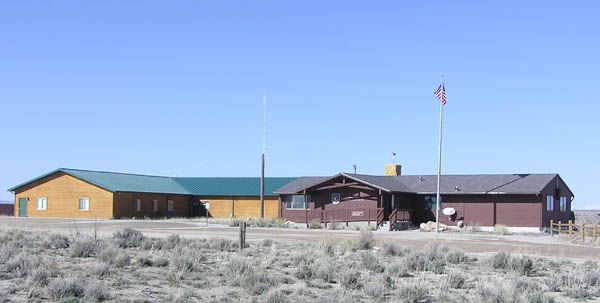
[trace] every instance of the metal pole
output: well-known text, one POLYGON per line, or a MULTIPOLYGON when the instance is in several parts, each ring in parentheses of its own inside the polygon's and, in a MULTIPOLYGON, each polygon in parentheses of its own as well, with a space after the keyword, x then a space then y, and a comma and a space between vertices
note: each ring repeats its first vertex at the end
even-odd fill
POLYGON ((264 207, 265 203, 264 199, 265 185, 265 165, 266 143, 266 95, 264 95, 263 100, 263 150, 261 160, 261 168, 260 191, 260 217, 264 219, 264 207))
MULTIPOLYGON (((443 115, 443 106, 444 106, 442 102, 440 102, 440 116, 439 137, 439 141, 438 162, 437 179, 436 202, 436 233, 439 233, 439 223, 440 203, 440 183, 441 171, 442 149, 442 133, 443 127, 442 129, 443 115)), ((443 90, 443 77, 441 83, 443 90)))

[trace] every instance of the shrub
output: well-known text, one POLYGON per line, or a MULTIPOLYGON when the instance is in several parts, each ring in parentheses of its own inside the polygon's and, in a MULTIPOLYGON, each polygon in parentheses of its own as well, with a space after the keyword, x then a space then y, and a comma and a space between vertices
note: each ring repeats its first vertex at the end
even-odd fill
POLYGON ((34 269, 29 272, 29 276, 28 276, 31 283, 37 286, 45 286, 48 282, 50 275, 49 271, 44 268, 40 267, 39 267, 35 269, 34 269))
POLYGON ((165 242, 162 246, 163 249, 172 249, 176 247, 181 241, 181 239, 179 235, 175 234, 172 234, 168 236, 165 242))
POLYGON ((118 231, 113 234, 113 242, 119 246, 119 247, 126 248, 138 247, 142 246, 144 241, 144 237, 142 233, 134 229, 130 228, 126 228, 121 231, 118 231))
POLYGON ((50 235, 50 236, 44 243, 44 247, 50 249, 61 249, 68 248, 70 244, 70 241, 68 237, 62 234, 54 233, 50 235))
POLYGON ((494 255, 491 260, 491 264, 492 268, 497 269, 503 269, 508 268, 508 266, 510 259, 510 255, 504 252, 499 252, 494 255))
POLYGON ((232 241, 230 240, 219 238, 213 238, 209 240, 209 246, 214 249, 221 251, 229 251, 235 248, 238 245, 234 245, 232 241))
POLYGON ((375 299, 379 299, 384 297, 385 293, 385 285, 379 282, 374 282, 376 283, 369 283, 365 286, 364 291, 366 295, 375 299))
POLYGON ((502 252, 495 254, 491 260, 491 264, 492 268, 497 269, 511 270, 527 276, 531 275, 535 271, 533 260, 526 256, 517 257, 513 257, 509 254, 502 252))
POLYGON ((11 242, 3 242, 5 243, 0 243, 0 264, 2 264, 6 262, 20 251, 20 247, 11 242))
POLYGON ((327 241, 321 241, 318 246, 319 246, 320 251, 326 256, 333 256, 335 253, 335 244, 331 241, 325 240, 327 241))
POLYGON ((401 298, 403 302, 414 303, 428 301, 429 295, 429 291, 426 287, 426 283, 420 283, 413 282, 400 286, 398 292, 398 297, 401 298))
POLYGON ((81 238, 75 240, 70 246, 70 256, 74 258, 86 258, 92 256, 96 251, 98 247, 98 243, 94 240, 90 238, 81 238))
POLYGON ((332 219, 329 224, 328 227, 329 230, 336 230, 341 228, 342 227, 340 222, 334 219, 332 219))
POLYGON ((265 239, 263 240, 261 245, 265 247, 271 247, 273 244, 273 240, 271 239, 265 239))
POLYGON ((327 259, 325 259, 317 263, 315 274, 316 277, 323 280, 325 282, 329 283, 333 283, 335 280, 336 272, 336 268, 334 263, 333 260, 327 259))
POLYGON ((51 298, 58 300, 69 298, 79 298, 83 296, 85 291, 84 287, 80 279, 75 277, 68 277, 66 278, 58 278, 53 280, 50 284, 47 289, 49 294, 51 298))
POLYGON ((375 241, 374 236, 372 232, 367 230, 361 230, 359 236, 359 237, 355 244, 357 250, 368 250, 373 248, 375 244, 375 241))
POLYGON ((360 273, 355 269, 349 269, 340 275, 340 282, 343 287, 347 289, 358 289, 362 287, 362 285, 360 281, 360 273))
POLYGON ((322 227, 321 220, 318 218, 313 218, 309 223, 308 228, 311 229, 321 229, 322 227))
POLYGON ((394 276, 399 277, 409 277, 410 268, 408 267, 406 262, 402 261, 402 262, 395 263, 390 265, 386 270, 386 272, 394 276))
POLYGON ((158 257, 151 259, 151 266, 158 267, 164 267, 168 266, 169 262, 169 261, 167 258, 163 257, 158 257))
POLYGON ((403 256, 405 255, 407 251, 398 244, 396 243, 385 243, 383 246, 382 251, 385 255, 394 256, 403 256))
POLYGON ((22 276, 28 275, 32 271, 40 266, 41 260, 39 256, 35 257, 25 252, 21 252, 7 261, 5 264, 6 270, 8 272, 14 272, 22 276))
POLYGON ((200 269, 199 265, 206 260, 206 256, 202 255, 200 251, 192 248, 187 247, 183 247, 174 251, 173 255, 171 259, 174 267, 176 271, 183 272, 191 272, 196 271, 200 269))
POLYGON ((368 251, 365 251, 360 254, 361 263, 364 268, 368 270, 376 273, 380 273, 384 271, 385 268, 380 264, 379 260, 372 252, 368 251))
POLYGON ((128 253, 124 250, 118 247, 111 245, 107 245, 99 250, 97 254, 97 258, 107 264, 112 265, 118 267, 123 267, 129 265, 131 258, 128 253))
POLYGON ((457 250, 449 250, 445 256, 445 258, 448 263, 455 264, 459 264, 467 261, 468 259, 464 253, 464 252, 457 250))
POLYGON ((509 234, 509 230, 508 230, 507 226, 500 224, 496 224, 494 227, 494 232, 497 234, 503 235, 507 235, 509 234))
POLYGON ((289 301, 284 293, 280 290, 275 289, 268 292, 264 297, 262 301, 266 303, 285 303, 289 302, 289 301))
POLYGON ((451 271, 453 272, 448 273, 446 280, 448 287, 456 289, 464 288, 465 286, 466 281, 467 277, 466 275, 460 272, 456 271, 451 271))
POLYGON ((96 302, 103 301, 109 299, 109 292, 108 288, 106 284, 102 282, 91 282, 86 285, 83 296, 86 302, 96 302))
POLYGON ((98 277, 105 277, 109 275, 110 273, 110 265, 106 263, 94 263, 89 269, 90 273, 98 277))

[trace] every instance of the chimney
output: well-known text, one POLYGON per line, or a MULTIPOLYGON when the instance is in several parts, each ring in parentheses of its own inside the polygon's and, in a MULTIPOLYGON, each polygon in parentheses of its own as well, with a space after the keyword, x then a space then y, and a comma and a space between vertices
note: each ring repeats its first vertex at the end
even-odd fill
POLYGON ((397 176, 401 175, 401 165, 391 164, 386 164, 385 167, 385 176, 397 176))

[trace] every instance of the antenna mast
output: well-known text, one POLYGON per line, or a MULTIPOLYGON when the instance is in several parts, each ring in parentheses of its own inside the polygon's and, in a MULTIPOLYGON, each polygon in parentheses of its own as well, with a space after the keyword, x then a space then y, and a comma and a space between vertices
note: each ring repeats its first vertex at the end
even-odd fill
POLYGON ((265 165, 266 143, 266 93, 263 97, 263 149, 261 159, 261 168, 260 191, 260 217, 264 219, 264 208, 265 202, 264 204, 265 180, 265 165))

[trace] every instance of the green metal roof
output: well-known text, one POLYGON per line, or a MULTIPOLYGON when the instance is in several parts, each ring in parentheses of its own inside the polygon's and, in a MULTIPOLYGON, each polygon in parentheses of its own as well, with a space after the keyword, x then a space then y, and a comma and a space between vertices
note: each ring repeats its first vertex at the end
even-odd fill
MULTIPOLYGON (((13 191, 32 182, 33 182, 58 172, 62 172, 89 183, 112 192, 131 192, 176 194, 206 196, 260 196, 260 178, 256 177, 169 177, 144 175, 97 171, 60 168, 28 181, 13 187, 8 190, 13 191)), ((273 191, 295 179, 291 177, 269 177, 265 179, 265 196, 274 196, 273 191)))
MULTIPOLYGON (((188 190, 189 193, 193 195, 216 196, 260 196, 260 178, 256 177, 189 177, 187 178, 172 178, 179 184, 188 190)), ((289 183, 296 179, 292 177, 265 177, 265 196, 277 196, 273 192, 280 187, 289 183)))

